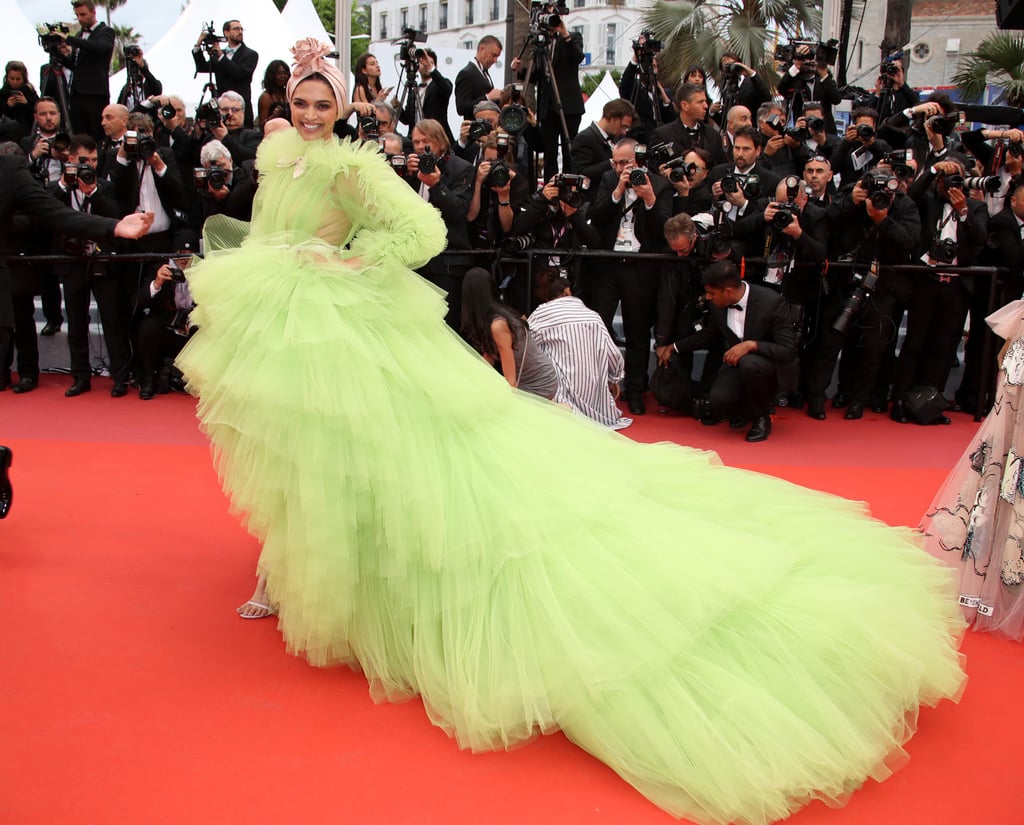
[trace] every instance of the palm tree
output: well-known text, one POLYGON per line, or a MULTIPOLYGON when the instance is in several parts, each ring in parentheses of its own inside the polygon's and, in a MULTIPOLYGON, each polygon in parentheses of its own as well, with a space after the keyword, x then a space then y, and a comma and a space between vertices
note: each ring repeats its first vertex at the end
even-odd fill
POLYGON ((992 103, 1003 104, 1013 107, 1024 107, 1024 35, 1006 31, 999 31, 991 34, 980 43, 975 51, 967 53, 953 79, 953 83, 959 87, 965 100, 969 102, 981 101, 990 83, 1000 88, 1000 95, 992 103))
POLYGON ((813 0, 721 0, 712 4, 703 0, 659 0, 644 15, 645 25, 666 44, 659 56, 659 74, 667 84, 675 84, 687 66, 695 64, 717 71, 718 60, 724 51, 737 54, 742 62, 760 73, 773 87, 777 78, 770 45, 811 32, 818 33, 820 25, 820 12, 813 0))
POLYGON ((111 24, 111 11, 115 10, 125 4, 128 0, 96 0, 96 5, 105 8, 106 23, 109 27, 111 24))
POLYGON ((116 25, 112 27, 115 35, 115 47, 111 62, 110 73, 114 74, 122 68, 124 63, 124 47, 130 45, 137 45, 142 35, 135 32, 132 26, 126 26, 116 25))

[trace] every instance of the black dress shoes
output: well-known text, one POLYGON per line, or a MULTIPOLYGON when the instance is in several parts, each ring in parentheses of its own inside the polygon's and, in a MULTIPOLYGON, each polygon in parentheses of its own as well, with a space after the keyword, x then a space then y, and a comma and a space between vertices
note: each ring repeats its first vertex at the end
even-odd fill
POLYGON ((874 413, 883 414, 889 410, 888 401, 884 399, 876 399, 872 401, 871 408, 874 413))
POLYGON ((848 397, 841 393, 837 393, 832 397, 831 405, 833 409, 841 409, 847 407, 850 402, 848 397))
POLYGON ((10 510, 13 494, 12 486, 9 478, 8 471, 12 463, 12 452, 11 448, 4 446, 0 446, 0 519, 5 518, 10 510))
POLYGON ((54 336, 61 330, 62 322, 53 323, 47 322, 40 331, 40 335, 47 337, 54 336))
POLYGON ((808 403, 807 414, 810 417, 816 420, 826 420, 826 415, 825 404, 821 401, 812 401, 808 403))
POLYGON ((91 390, 91 382, 89 378, 76 378, 71 386, 65 392, 65 397, 75 397, 91 390))
POLYGON ((38 377, 22 377, 12 388, 13 392, 17 394, 26 393, 35 389, 38 385, 38 377))
POLYGON ((646 412, 646 406, 641 396, 636 395, 627 397, 627 404, 629 412, 634 415, 644 415, 646 412))
POLYGON ((889 413, 892 420, 902 424, 909 423, 909 418, 906 412, 905 406, 903 401, 895 401, 889 413))
POLYGON ((0 392, 5 390, 13 384, 12 379, 10 371, 0 371, 0 392))
POLYGON ((139 392, 139 397, 143 400, 150 400, 154 398, 156 394, 156 382, 154 376, 146 376, 140 381, 139 392))
POLYGON ((863 418, 864 410, 864 403, 854 400, 849 402, 844 417, 847 420, 855 420, 863 418))
POLYGON ((770 416, 759 416, 754 418, 751 428, 745 437, 745 441, 753 443, 765 441, 770 435, 772 428, 770 416))
POLYGON ((110 391, 111 397, 119 398, 125 396, 127 393, 127 385, 125 382, 115 381, 110 391))

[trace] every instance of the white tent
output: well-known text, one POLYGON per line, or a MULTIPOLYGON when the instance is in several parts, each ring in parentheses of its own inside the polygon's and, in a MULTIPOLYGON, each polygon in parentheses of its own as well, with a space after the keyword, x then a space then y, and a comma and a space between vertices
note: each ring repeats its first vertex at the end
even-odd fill
POLYGON ((593 122, 600 120, 605 103, 620 97, 617 86, 610 72, 605 72, 600 82, 585 104, 585 111, 581 123, 581 128, 585 128, 593 122))
POLYGON ((321 42, 334 43, 334 38, 325 28, 313 5, 312 0, 288 0, 280 14, 284 24, 299 37, 314 37, 321 42))
POLYGON ((15 0, 0 0, 0 17, 3 21, 0 31, 0 61, 4 64, 10 60, 18 60, 24 63, 29 71, 29 80, 38 91, 40 67, 47 63, 49 59, 48 54, 38 45, 38 34, 33 24, 25 15, 15 0))
MULTIPOLYGON (((164 93, 181 95, 190 111, 199 103, 208 75, 202 74, 196 77, 191 51, 203 28, 212 21, 216 34, 221 35, 224 21, 239 19, 245 29, 244 42, 259 53, 259 64, 253 78, 252 98, 254 106, 261 91, 261 83, 266 66, 275 58, 291 62, 290 49, 299 37, 282 18, 272 0, 249 0, 244 5, 235 0, 193 0, 184 9, 176 22, 159 41, 144 54, 153 74, 163 83, 164 93)), ((110 85, 112 98, 116 97, 125 82, 125 72, 121 71, 111 77, 110 85)))

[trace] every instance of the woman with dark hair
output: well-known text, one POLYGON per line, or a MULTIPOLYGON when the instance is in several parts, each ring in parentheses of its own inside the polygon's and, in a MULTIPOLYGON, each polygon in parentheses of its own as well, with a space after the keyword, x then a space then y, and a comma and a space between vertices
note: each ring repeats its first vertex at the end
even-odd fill
POLYGON ((461 327, 463 337, 491 364, 499 368, 511 387, 552 400, 558 389, 557 375, 550 360, 535 340, 526 322, 507 306, 497 299, 493 276, 484 268, 474 267, 467 272, 463 281, 461 327))
POLYGON ((11 60, 6 64, 4 81, 0 91, 0 112, 18 123, 26 136, 31 132, 34 124, 34 108, 39 96, 30 82, 27 67, 21 61, 11 60))
POLYGON ((365 53, 355 61, 353 72, 355 81, 352 97, 353 102, 373 103, 378 100, 385 100, 391 88, 382 88, 381 81, 381 68, 379 62, 373 54, 365 53))
POLYGON ((283 60, 275 59, 267 66, 262 83, 263 91, 260 95, 257 105, 257 128, 262 129, 266 122, 274 118, 290 119, 287 97, 286 86, 291 75, 289 65, 283 60))

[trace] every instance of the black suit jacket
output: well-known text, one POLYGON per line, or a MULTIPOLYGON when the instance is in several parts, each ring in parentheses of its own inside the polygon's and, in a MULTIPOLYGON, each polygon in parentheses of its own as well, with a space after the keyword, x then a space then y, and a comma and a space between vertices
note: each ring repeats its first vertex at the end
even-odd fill
POLYGON ((673 122, 664 125, 655 130, 651 139, 651 144, 659 144, 664 142, 673 143, 677 154, 684 154, 693 148, 703 148, 710 154, 712 165, 723 163, 727 162, 727 154, 722 142, 722 135, 718 128, 712 123, 697 123, 695 135, 691 133, 677 117, 673 122))
POLYGON ((631 60, 624 69, 618 88, 620 97, 631 102, 637 112, 639 123, 633 125, 638 131, 638 138, 643 142, 648 141, 658 127, 672 122, 676 117, 676 112, 671 102, 666 104, 661 99, 660 89, 656 89, 652 91, 642 81, 639 74, 639 66, 631 60))
POLYGON ((584 194, 586 200, 592 201, 596 194, 597 187, 603 175, 609 171, 612 154, 612 145, 603 135, 596 123, 592 124, 579 132, 572 142, 571 149, 571 164, 574 171, 589 178, 591 182, 590 187, 584 194))
MULTIPOLYGON (((554 84, 560 98, 563 112, 567 115, 582 115, 585 111, 583 98, 579 80, 579 65, 584 61, 584 50, 582 36, 579 32, 572 32, 569 41, 555 36, 551 60, 554 84)), ((549 116, 557 117, 557 104, 552 87, 551 80, 547 75, 544 62, 535 61, 531 80, 537 82, 537 120, 546 120, 549 116)), ((520 75, 525 78, 525 69, 520 69, 520 75)))
MULTIPOLYGON (((977 263, 979 255, 987 240, 989 215, 985 202, 972 198, 967 198, 967 218, 957 222, 957 266, 970 266, 977 263)), ((927 252, 938 231, 938 226, 942 219, 945 203, 938 196, 930 185, 917 201, 921 222, 919 240, 914 251, 914 261, 927 252)), ((929 180, 933 178, 928 169, 919 179, 929 180)))
MULTIPOLYGON (((161 176, 154 175, 157 192, 163 206, 174 223, 176 212, 183 215, 189 207, 182 179, 172 150, 160 147, 156 150, 167 166, 165 173, 161 176)), ((111 180, 114 185, 121 216, 135 212, 139 205, 140 184, 137 163, 131 160, 126 167, 115 160, 111 166, 111 180)))
POLYGON ((1022 239, 1020 225, 1011 209, 1007 206, 1000 212, 990 217, 988 224, 987 255, 993 264, 1006 267, 1010 272, 1005 281, 1005 292, 1019 297, 1024 291, 1024 239, 1022 239))
POLYGON ((482 73, 474 59, 464 67, 457 75, 454 86, 457 113, 466 120, 473 120, 473 107, 486 97, 487 93, 493 89, 493 84, 482 73))
POLYGON ((727 313, 735 310, 717 308, 712 305, 709 312, 712 323, 707 325, 701 330, 674 343, 680 353, 719 347, 724 351, 742 341, 757 341, 757 354, 779 364, 789 363, 795 359, 797 351, 796 334, 791 317, 790 307, 782 297, 768 288, 752 284, 745 284, 749 291, 743 337, 739 338, 728 326, 727 313))
POLYGON ((799 77, 794 78, 788 71, 783 73, 777 88, 778 93, 790 99, 790 110, 794 118, 800 117, 807 102, 816 101, 822 104, 826 132, 836 135, 836 126, 833 113, 833 106, 839 103, 842 99, 841 93, 831 72, 823 79, 816 75, 812 80, 807 81, 799 77))
MULTIPOLYGON (((648 209, 638 198, 633 209, 635 235, 641 244, 640 252, 660 252, 664 244, 663 228, 665 223, 671 215, 673 190, 668 182, 656 175, 650 174, 650 178, 656 197, 654 208, 648 209)), ((601 238, 601 248, 613 249, 621 221, 627 207, 625 195, 618 203, 613 202, 612 194, 619 182, 619 173, 610 169, 602 178, 593 204, 589 214, 601 238)))
POLYGON ((200 48, 193 48, 193 57, 197 73, 213 72, 218 95, 228 91, 235 91, 245 99, 245 128, 251 128, 253 124, 253 110, 251 100, 252 78, 259 60, 259 54, 242 43, 232 58, 223 57, 211 62, 200 48))
MULTIPOLYGON (((422 118, 436 120, 442 124, 449 139, 449 143, 454 146, 456 142, 449 125, 448 118, 448 111, 450 99, 453 91, 453 83, 442 75, 436 66, 430 77, 430 83, 424 88, 422 108, 422 118)), ((407 106, 400 112, 399 121, 411 128, 415 126, 416 116, 415 109, 407 106)))
MULTIPOLYGON (((771 99, 771 93, 766 83, 759 73, 752 78, 745 77, 738 89, 732 105, 742 105, 750 111, 752 118, 756 118, 758 107, 771 99)), ((723 111, 722 117, 726 117, 728 113, 723 111)))
POLYGON ((72 70, 70 94, 97 96, 109 99, 109 70, 111 58, 115 44, 115 34, 112 28, 99 21, 86 39, 76 36, 66 37, 66 43, 74 49, 71 55, 61 57, 60 62, 72 70))
POLYGON ((54 199, 31 174, 24 159, 16 156, 0 156, 0 327, 13 327, 13 314, 11 306, 11 286, 6 261, 10 248, 9 228, 12 215, 16 210, 28 216, 45 228, 78 237, 91 237, 98 240, 113 240, 116 221, 82 213, 63 206, 54 199))

